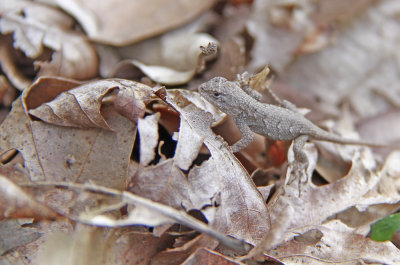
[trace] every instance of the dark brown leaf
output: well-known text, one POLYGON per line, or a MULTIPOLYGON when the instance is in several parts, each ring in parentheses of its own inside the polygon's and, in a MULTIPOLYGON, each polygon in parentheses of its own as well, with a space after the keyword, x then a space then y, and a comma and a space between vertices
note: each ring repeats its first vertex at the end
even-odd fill
POLYGON ((245 263, 238 262, 228 257, 222 255, 217 252, 215 252, 205 248, 199 248, 188 258, 185 261, 182 265, 193 265, 202 264, 229 265, 236 265, 243 264, 245 263))

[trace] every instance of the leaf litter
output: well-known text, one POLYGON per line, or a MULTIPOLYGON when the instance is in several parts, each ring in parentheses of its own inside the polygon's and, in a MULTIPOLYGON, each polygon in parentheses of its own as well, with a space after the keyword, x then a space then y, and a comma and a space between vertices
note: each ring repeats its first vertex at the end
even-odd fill
MULTIPOLYGON (((241 137, 233 120, 202 98, 196 91, 199 84, 215 76, 222 76, 234 80, 246 70, 253 79, 252 85, 257 91, 267 81, 278 95, 309 111, 307 115, 316 124, 347 137, 358 137, 373 142, 397 145, 399 140, 397 114, 399 89, 396 85, 398 53, 394 44, 399 37, 398 5, 396 1, 356 1, 352 7, 342 1, 204 1, 200 7, 189 1, 176 6, 167 1, 118 1, 82 2, 2 0, 0 10, 1 109, 8 113, 0 127, 0 136, 1 264, 264 264, 262 260, 276 264, 400 264, 400 251, 392 241, 377 242, 370 238, 371 224, 400 210, 399 151, 309 142, 304 148, 310 162, 304 172, 294 171, 292 146, 257 137, 249 147, 233 155, 228 147, 241 137), (266 76, 270 68, 274 77, 273 83, 266 76), (160 13, 161 6, 172 6, 160 13)), ((264 93, 264 102, 272 100, 264 93)))

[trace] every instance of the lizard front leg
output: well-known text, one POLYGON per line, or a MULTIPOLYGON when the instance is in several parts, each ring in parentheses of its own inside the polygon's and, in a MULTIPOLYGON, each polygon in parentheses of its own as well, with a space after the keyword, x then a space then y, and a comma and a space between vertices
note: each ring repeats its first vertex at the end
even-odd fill
POLYGON ((237 125, 242 135, 242 138, 233 145, 231 147, 232 152, 237 152, 241 150, 247 146, 252 142, 254 138, 254 134, 246 123, 247 122, 242 121, 239 119, 235 120, 237 125))

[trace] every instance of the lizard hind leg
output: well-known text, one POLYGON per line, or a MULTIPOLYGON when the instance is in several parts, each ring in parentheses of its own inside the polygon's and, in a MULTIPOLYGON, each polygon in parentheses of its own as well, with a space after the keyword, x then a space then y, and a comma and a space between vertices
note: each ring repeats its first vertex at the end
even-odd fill
POLYGON ((305 144, 308 140, 310 138, 306 135, 302 135, 294 139, 293 148, 294 155, 295 159, 295 161, 304 165, 307 166, 309 161, 308 160, 306 153, 303 150, 305 144))
POLYGON ((307 155, 304 151, 303 148, 309 137, 306 135, 302 135, 294 139, 293 145, 294 161, 289 164, 288 170, 290 169, 291 173, 288 172, 288 176, 286 181, 286 185, 291 185, 296 179, 298 187, 299 197, 301 197, 301 192, 302 184, 300 184, 304 181, 308 181, 303 179, 303 177, 307 175, 306 173, 306 169, 309 163, 309 161, 307 155))

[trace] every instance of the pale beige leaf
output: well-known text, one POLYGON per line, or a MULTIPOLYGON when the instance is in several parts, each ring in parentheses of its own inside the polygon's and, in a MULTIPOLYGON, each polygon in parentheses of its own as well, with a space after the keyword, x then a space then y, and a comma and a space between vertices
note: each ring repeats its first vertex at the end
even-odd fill
POLYGON ((400 174, 398 166, 400 162, 400 154, 398 151, 392 153, 388 156, 381 169, 375 173, 379 179, 376 185, 360 198, 356 202, 353 207, 338 214, 336 217, 346 224, 357 228, 358 233, 366 235, 370 232, 370 226, 375 222, 397 211, 400 207, 399 203, 400 199, 400 174))
POLYGON ((144 64, 139 61, 135 60, 130 60, 128 61, 124 61, 123 64, 130 63, 135 66, 139 68, 143 73, 155 82, 160 83, 166 85, 179 85, 184 84, 191 80, 196 73, 195 69, 191 69, 187 71, 180 71, 170 68, 164 66, 152 65, 148 65, 144 64))
POLYGON ((158 143, 158 121, 160 117, 159 113, 154 114, 138 120, 138 129, 140 140, 140 163, 145 166, 149 164, 155 157, 155 149, 158 143))
POLYGON ((181 95, 186 99, 193 103, 197 107, 208 113, 212 114, 213 118, 213 122, 212 125, 213 127, 223 122, 227 117, 227 115, 202 97, 200 95, 198 92, 192 91, 185 89, 168 89, 168 94, 172 97, 178 97, 181 95))
POLYGON ((104 264, 111 265, 115 264, 115 255, 113 249, 114 245, 108 240, 113 236, 113 232, 106 231, 96 227, 78 225, 73 233, 69 234, 58 232, 48 234, 44 243, 40 247, 39 254, 36 260, 36 264, 51 265, 55 264, 70 265, 79 264, 83 265, 98 264, 104 264))
POLYGON ((151 79, 156 82, 167 85, 177 85, 184 84, 191 80, 197 72, 201 70, 204 61, 214 58, 216 54, 206 55, 202 54, 202 47, 206 47, 211 43, 218 46, 218 41, 210 35, 205 33, 201 33, 201 26, 205 19, 202 19, 177 30, 165 34, 159 37, 147 40, 140 43, 122 48, 119 51, 122 57, 127 59, 116 66, 116 74, 119 68, 127 64, 132 64, 138 68, 151 79))
POLYGON ((186 120, 181 120, 179 132, 178 141, 174 157, 174 161, 176 162, 177 166, 184 170, 188 170, 194 160, 198 155, 201 148, 203 144, 204 136, 193 133, 193 131, 190 127, 186 120))
POLYGON ((214 4, 215 0, 197 1, 186 0, 177 2, 172 0, 153 0, 149 1, 139 0, 134 1, 124 0, 113 1, 111 0, 100 1, 76 0, 70 1, 54 0, 64 9, 75 17, 80 23, 91 39, 101 42, 118 46, 126 45, 157 35, 166 31, 177 27, 192 20, 208 9, 214 4))
POLYGON ((134 225, 157 226, 166 224, 170 224, 174 223, 174 219, 173 219, 145 206, 139 204, 129 209, 129 215, 125 218, 117 220, 104 215, 90 216, 81 215, 79 220, 88 224, 100 226, 111 227, 123 226, 134 225))
POLYGON ((391 264, 400 264, 400 250, 394 246, 391 242, 377 242, 358 234, 352 229, 343 224, 340 221, 334 220, 323 226, 308 227, 299 231, 295 231, 296 235, 294 239, 285 243, 281 246, 270 252, 274 256, 286 264, 333 264, 359 264, 360 260, 366 263, 391 264), (309 234, 306 237, 307 232, 313 229, 319 233, 309 234))

